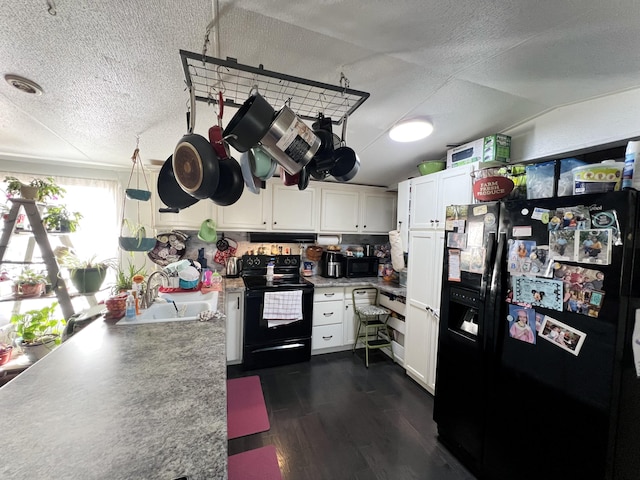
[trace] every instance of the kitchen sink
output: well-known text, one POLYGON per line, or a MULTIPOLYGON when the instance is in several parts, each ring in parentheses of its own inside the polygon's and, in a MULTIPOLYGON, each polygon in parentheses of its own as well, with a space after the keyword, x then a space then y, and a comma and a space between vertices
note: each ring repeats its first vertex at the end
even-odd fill
POLYGON ((199 313, 209 310, 215 310, 210 302, 204 301, 194 301, 192 302, 175 302, 175 308, 173 303, 155 303, 147 309, 141 310, 141 314, 132 319, 123 318, 116 323, 116 325, 132 325, 148 323, 183 321, 196 320, 199 313))

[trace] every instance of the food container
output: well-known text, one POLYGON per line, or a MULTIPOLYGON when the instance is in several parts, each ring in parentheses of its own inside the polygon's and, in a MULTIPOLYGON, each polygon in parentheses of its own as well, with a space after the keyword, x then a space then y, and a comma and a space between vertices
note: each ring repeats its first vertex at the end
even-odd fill
POLYGON ((624 162, 617 162, 614 160, 606 160, 597 164, 590 164, 572 169, 573 177, 573 191, 574 195, 595 193, 602 193, 620 190, 624 166, 624 162))

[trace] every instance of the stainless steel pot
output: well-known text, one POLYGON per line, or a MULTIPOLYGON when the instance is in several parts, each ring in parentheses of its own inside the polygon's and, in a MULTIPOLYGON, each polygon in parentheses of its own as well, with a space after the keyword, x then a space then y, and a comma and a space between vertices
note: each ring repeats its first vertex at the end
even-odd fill
POLYGON ((283 106, 276 116, 265 136, 261 139, 260 144, 264 150, 282 166, 289 174, 294 175, 310 162, 320 147, 321 141, 309 127, 287 106, 283 106))

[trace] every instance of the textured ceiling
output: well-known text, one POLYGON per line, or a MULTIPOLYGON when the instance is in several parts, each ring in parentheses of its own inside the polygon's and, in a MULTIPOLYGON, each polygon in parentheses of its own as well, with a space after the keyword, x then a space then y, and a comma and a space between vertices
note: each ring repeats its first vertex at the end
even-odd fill
MULTIPOLYGON (((424 159, 444 157, 448 144, 461 143, 502 130, 555 107, 640 86, 640 54, 636 42, 640 35, 640 3, 636 0, 558 0, 553 2, 397 0, 382 2, 323 0, 219 0, 217 24, 210 37, 207 55, 236 58, 240 63, 337 85, 343 71, 353 89, 366 91, 372 95, 349 119, 347 141, 361 157, 361 168, 353 183, 388 185, 416 174, 415 164, 424 159), (401 118, 420 115, 430 117, 436 127, 432 136, 413 144, 396 144, 387 138, 388 129, 401 118)), ((186 129, 185 112, 187 99, 179 50, 202 52, 206 28, 216 5, 210 0, 142 0, 95 2, 87 0, 55 0, 57 15, 48 14, 46 0, 6 1, 0 11, 0 73, 22 75, 42 85, 45 94, 31 97, 0 82, 0 158, 79 163, 128 168, 138 134, 143 160, 167 158, 186 129)), ((204 134, 215 118, 213 108, 198 102, 196 132, 204 134)), ((224 113, 227 122, 234 113, 230 108, 224 113)))

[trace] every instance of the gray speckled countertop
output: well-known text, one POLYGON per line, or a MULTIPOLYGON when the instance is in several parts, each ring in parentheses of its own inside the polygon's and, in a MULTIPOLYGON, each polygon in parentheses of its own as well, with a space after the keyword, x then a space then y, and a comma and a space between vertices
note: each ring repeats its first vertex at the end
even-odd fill
MULTIPOLYGON (((401 287, 397 284, 386 282, 380 277, 344 278, 327 278, 317 275, 302 278, 314 284, 314 286, 319 288, 326 287, 353 287, 372 286, 376 287, 380 290, 400 297, 406 297, 406 287, 401 287)), ((237 292, 244 291, 245 287, 241 278, 225 278, 225 290, 228 292, 237 292)))
POLYGON ((59 479, 147 479, 170 480, 185 476, 192 480, 227 479, 225 323, 188 321, 122 326, 98 319, 12 381, 0 388, 0 411, 4 412, 4 440, 1 449, 0 478, 59 479))

